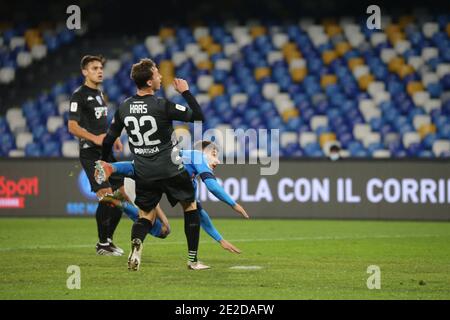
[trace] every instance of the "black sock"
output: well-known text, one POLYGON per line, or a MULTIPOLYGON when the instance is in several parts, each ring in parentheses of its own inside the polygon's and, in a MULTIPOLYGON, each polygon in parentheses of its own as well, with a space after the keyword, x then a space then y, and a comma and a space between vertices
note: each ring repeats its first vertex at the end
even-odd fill
POLYGON ((138 218, 134 223, 132 227, 131 238, 131 240, 137 238, 144 242, 144 240, 147 234, 151 230, 152 226, 152 224, 150 220, 143 218, 138 218))
POLYGON ((197 262, 197 254, 199 242, 200 230, 200 216, 197 209, 190 211, 184 212, 185 232, 186 237, 188 246, 188 260, 192 262, 197 262))
POLYGON ((114 233, 121 219, 122 215, 122 210, 119 209, 114 207, 108 207, 109 223, 108 234, 108 238, 112 240, 113 236, 114 233))
POLYGON ((104 244, 108 242, 108 227, 109 223, 108 210, 108 206, 104 203, 99 202, 96 212, 96 217, 98 232, 99 242, 104 244))

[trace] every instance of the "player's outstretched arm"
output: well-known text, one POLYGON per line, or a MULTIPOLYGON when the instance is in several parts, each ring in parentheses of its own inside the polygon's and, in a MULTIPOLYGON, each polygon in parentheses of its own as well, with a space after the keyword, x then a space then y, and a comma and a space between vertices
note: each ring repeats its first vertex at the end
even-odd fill
POLYGON ((215 227, 212 222, 207 212, 202 208, 200 211, 200 218, 201 226, 209 236, 210 236, 215 240, 220 243, 220 244, 224 249, 229 251, 233 253, 241 253, 241 251, 236 247, 228 241, 224 239, 215 227))
POLYGON ((226 192, 219 184, 215 178, 210 177, 203 180, 208 190, 212 193, 220 200, 226 203, 234 209, 237 213, 241 214, 244 218, 248 219, 249 217, 245 210, 229 196, 226 192))

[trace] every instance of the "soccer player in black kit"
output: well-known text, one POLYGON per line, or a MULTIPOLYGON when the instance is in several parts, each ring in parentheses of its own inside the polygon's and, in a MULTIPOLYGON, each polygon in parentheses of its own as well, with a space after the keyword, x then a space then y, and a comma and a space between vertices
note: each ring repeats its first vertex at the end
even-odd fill
POLYGON ((155 96, 155 92, 160 89, 162 77, 154 62, 149 59, 143 59, 138 63, 134 64, 131 71, 131 76, 137 87, 137 93, 123 102, 116 111, 113 121, 103 142, 103 160, 109 157, 114 142, 125 126, 128 135, 130 149, 133 154, 136 178, 136 196, 135 203, 139 209, 139 219, 133 224, 131 232, 131 250, 128 260, 128 268, 135 271, 139 269, 144 239, 155 221, 156 213, 155 208, 164 192, 173 207, 179 202, 183 208, 185 225, 184 226, 188 247, 188 268, 194 270, 201 270, 210 268, 197 260, 197 253, 199 242, 200 218, 195 199, 195 194, 191 179, 181 162, 173 161, 179 152, 174 138, 172 120, 188 122, 203 121, 203 114, 199 105, 194 96, 190 93, 187 81, 180 79, 175 79, 173 84, 176 89, 185 99, 190 107, 183 106, 155 96))
MULTIPOLYGON (((79 138, 79 150, 80 161, 90 182, 91 190, 96 193, 99 200, 106 194, 112 194, 113 191, 123 187, 123 177, 114 177, 107 182, 100 184, 96 182, 94 176, 95 166, 95 162, 101 158, 101 147, 108 127, 107 118, 108 109, 102 93, 98 88, 103 80, 103 66, 105 62, 104 57, 88 55, 81 58, 81 69, 82 73, 85 78, 85 83, 74 92, 71 98, 69 115, 68 128, 70 133, 79 138)), ((114 245, 112 241, 114 232, 121 218, 122 213, 119 209, 109 206, 105 203, 99 202, 96 213, 96 217, 99 241, 96 246, 96 252, 100 255, 108 255, 119 256, 124 253, 122 249, 114 245)), ((114 143, 114 149, 121 152, 123 148, 119 138, 114 143)), ((114 159, 112 153, 109 158, 114 159)))

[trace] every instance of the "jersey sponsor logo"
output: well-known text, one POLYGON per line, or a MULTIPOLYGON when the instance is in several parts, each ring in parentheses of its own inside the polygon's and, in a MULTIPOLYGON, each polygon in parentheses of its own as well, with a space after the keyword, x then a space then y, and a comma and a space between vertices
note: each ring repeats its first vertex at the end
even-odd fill
POLYGON ((107 116, 107 109, 108 111, 107 107, 95 107, 95 116, 98 120, 99 119, 103 116, 107 116))
POLYGON ((97 102, 101 105, 103 105, 103 101, 101 97, 100 96, 96 96, 96 98, 97 102))
POLYGON ((186 107, 178 104, 176 104, 175 107, 176 109, 182 111, 182 112, 186 111, 186 107))
POLYGON ((76 102, 72 102, 70 106, 70 111, 72 112, 76 112, 78 107, 78 103, 76 102))
POLYGON ((91 101, 95 99, 91 96, 88 96, 87 101, 91 101))
POLYGON ((140 114, 143 113, 147 113, 147 104, 137 103, 133 103, 135 104, 130 104, 130 113, 132 114, 136 114, 136 113, 140 114))
POLYGON ((134 154, 139 155, 144 155, 153 154, 159 152, 159 148, 158 147, 154 147, 152 148, 134 148, 134 154))

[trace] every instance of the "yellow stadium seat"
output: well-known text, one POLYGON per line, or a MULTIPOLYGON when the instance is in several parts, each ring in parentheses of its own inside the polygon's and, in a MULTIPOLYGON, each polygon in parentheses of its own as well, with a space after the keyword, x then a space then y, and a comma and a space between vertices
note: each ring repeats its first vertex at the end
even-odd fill
POLYGON ((199 62, 197 65, 198 68, 202 70, 212 70, 213 66, 213 63, 209 60, 206 60, 199 62))
POLYGON ((293 81, 298 83, 299 82, 303 81, 307 74, 307 68, 295 68, 297 69, 292 69, 290 72, 291 76, 293 81))
POLYGON ((397 72, 397 74, 399 69, 405 64, 404 59, 403 57, 395 57, 391 59, 388 64, 388 70, 391 72, 397 72))
POLYGON ((327 86, 332 84, 336 84, 337 80, 337 79, 336 75, 332 74, 327 74, 329 75, 323 75, 321 79, 321 84, 322 88, 328 87, 327 86))
POLYGON ((29 49, 33 48, 35 45, 42 44, 43 42, 42 38, 39 37, 35 37, 26 39, 26 44, 29 49))
POLYGON ((388 35, 388 39, 393 46, 395 46, 398 41, 403 40, 404 40, 405 37, 403 33, 399 32, 395 33, 393 33, 388 35))
POLYGON ((450 36, 450 23, 448 23, 446 27, 446 32, 449 38, 450 36))
POLYGON ((386 26, 386 31, 385 31, 389 36, 389 34, 401 32, 401 30, 399 26, 400 25, 394 24, 390 24, 387 28, 386 26))
POLYGON ((174 65, 172 61, 170 60, 162 60, 159 65, 159 69, 160 73, 164 76, 166 74, 173 74, 174 72, 174 65))
POLYGON ((173 37, 175 34, 175 30, 172 28, 164 27, 166 28, 161 28, 159 33, 159 37, 163 40, 168 39, 166 38, 173 37))
POLYGON ((266 32, 266 28, 262 26, 255 26, 250 28, 250 33, 253 38, 255 38, 264 35, 266 32))
POLYGON ((422 82, 418 81, 412 81, 407 84, 407 90, 408 94, 412 96, 415 93, 420 91, 424 91, 424 88, 422 82))
POLYGON ((345 55, 351 48, 350 44, 346 42, 341 42, 336 45, 336 50, 339 56, 341 57, 345 55))
POLYGON ((323 62, 328 65, 329 64, 334 60, 337 58, 337 53, 333 50, 326 50, 328 51, 324 51, 322 55, 323 62))
POLYGON ((200 46, 203 50, 205 50, 210 47, 210 46, 214 44, 213 38, 211 36, 207 35, 207 36, 200 37, 198 40, 198 42, 200 46))
POLYGON ((210 97, 213 98, 217 96, 223 95, 224 91, 224 86, 221 84, 213 84, 210 88, 208 92, 210 97))
POLYGON ((397 73, 402 79, 406 76, 411 74, 414 73, 414 69, 411 65, 405 64, 407 65, 402 65, 397 71, 397 73))
POLYGON ((325 31, 328 36, 328 37, 332 37, 338 34, 342 33, 342 28, 340 26, 331 24, 325 27, 325 31))
POLYGON ((423 125, 419 127, 418 132, 422 139, 429 134, 434 133, 436 133, 436 126, 433 124, 423 124, 423 125))
POLYGON ((400 28, 404 29, 407 25, 412 23, 413 21, 414 23, 414 17, 412 16, 401 16, 399 19, 399 24, 400 28))
POLYGON ((255 79, 258 81, 267 76, 270 76, 271 72, 271 70, 267 67, 260 67, 255 69, 254 74, 255 79))
POLYGON ((327 142, 336 141, 336 135, 333 133, 322 133, 319 138, 320 146, 323 147, 327 142))
POLYGON ((221 45, 217 44, 216 45, 215 43, 211 45, 206 49, 209 55, 212 55, 218 53, 222 51, 221 45))
POLYGON ((348 64, 349 68, 353 71, 357 66, 364 65, 364 59, 360 57, 355 57, 350 59, 349 58, 348 64))
POLYGON ((282 48, 283 55, 285 55, 289 53, 289 52, 298 51, 298 49, 295 43, 289 42, 287 43, 285 43, 282 48))
POLYGON ((286 122, 293 118, 297 118, 299 116, 299 112, 298 110, 294 108, 290 108, 290 109, 285 110, 282 114, 283 121, 286 122))
POLYGON ((362 76, 358 79, 358 84, 361 90, 367 90, 368 86, 374 81, 374 76, 371 74, 367 74, 362 76))
POLYGON ((297 59, 302 57, 301 53, 300 52, 296 50, 297 51, 292 51, 287 53, 286 55, 285 53, 285 58, 288 63, 290 63, 293 59, 297 59))
POLYGON ((323 28, 326 28, 330 26, 336 26, 337 24, 337 22, 335 18, 326 17, 328 18, 324 18, 321 20, 321 24, 325 27, 323 28))

